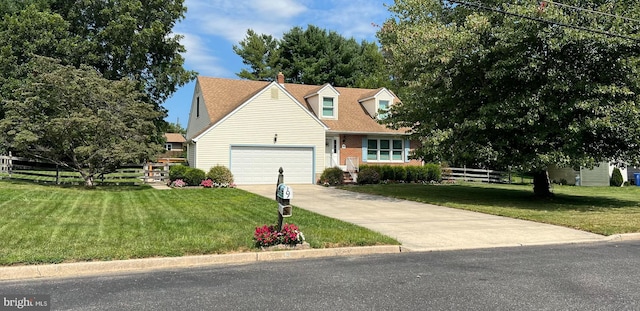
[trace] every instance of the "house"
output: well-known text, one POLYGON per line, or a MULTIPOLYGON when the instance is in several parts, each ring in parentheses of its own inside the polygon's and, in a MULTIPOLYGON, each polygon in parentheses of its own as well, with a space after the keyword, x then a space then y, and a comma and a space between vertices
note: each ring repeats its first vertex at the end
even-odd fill
POLYGON ((158 158, 160 162, 163 162, 163 159, 172 158, 179 158, 183 157, 184 150, 186 141, 185 137, 179 133, 165 133, 164 136, 166 141, 165 144, 165 152, 159 155, 158 158))
POLYGON ((409 154, 418 144, 409 140, 404 130, 393 130, 377 122, 386 115, 377 113, 400 101, 395 94, 386 88, 366 89, 335 87, 329 84, 321 85, 305 85, 284 83, 284 76, 279 74, 276 81, 270 82, 204 77, 198 77, 193 97, 187 129, 187 156, 189 165, 207 171, 216 164, 230 167, 237 184, 271 184, 276 182, 279 167, 284 169, 285 183, 315 183, 325 168, 337 166, 346 171, 355 172, 360 164, 421 165, 420 161, 409 159, 409 154))
MULTIPOLYGON (((570 185, 587 186, 609 186, 611 177, 614 169, 616 167, 613 163, 603 162, 591 169, 587 168, 581 168, 577 171, 569 167, 559 167, 553 166, 548 168, 549 179, 555 183, 561 183, 570 185)), ((626 168, 619 168, 623 177, 623 181, 628 181, 627 170, 626 168)))

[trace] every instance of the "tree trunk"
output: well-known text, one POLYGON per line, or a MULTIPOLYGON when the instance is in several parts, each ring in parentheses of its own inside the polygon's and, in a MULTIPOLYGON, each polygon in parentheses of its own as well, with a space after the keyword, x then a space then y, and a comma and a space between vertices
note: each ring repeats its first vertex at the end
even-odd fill
POLYGON ((545 169, 540 171, 535 171, 533 174, 534 190, 534 194, 538 197, 551 197, 552 193, 550 191, 550 183, 547 171, 545 169))
POLYGON ((85 180, 85 187, 90 188, 94 188, 95 186, 94 179, 93 175, 89 175, 84 178, 85 180))

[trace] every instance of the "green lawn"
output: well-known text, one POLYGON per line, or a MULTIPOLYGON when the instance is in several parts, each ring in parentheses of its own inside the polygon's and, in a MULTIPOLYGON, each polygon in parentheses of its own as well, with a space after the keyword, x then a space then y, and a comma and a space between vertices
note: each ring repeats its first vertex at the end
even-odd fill
POLYGON ((431 185, 413 184, 399 184, 352 186, 342 187, 348 190, 381 195, 486 213, 559 225, 606 235, 623 233, 640 232, 640 187, 579 187, 554 185, 553 189, 554 197, 550 199, 539 199, 534 197, 531 185, 484 184, 480 183, 461 183, 459 184, 435 184, 431 185))
MULTIPOLYGON (((237 189, 189 189, 155 190, 146 186, 107 186, 89 190, 80 187, 45 185, 16 181, 0 180, 0 265, 70 262, 75 261, 108 260, 164 256, 174 256, 255 251, 252 238, 255 227, 267 224, 274 224, 277 220, 277 206, 274 201, 237 189)), ((393 239, 360 227, 303 210, 295 207, 292 217, 284 220, 298 225, 313 248, 391 244, 400 244, 393 239)))

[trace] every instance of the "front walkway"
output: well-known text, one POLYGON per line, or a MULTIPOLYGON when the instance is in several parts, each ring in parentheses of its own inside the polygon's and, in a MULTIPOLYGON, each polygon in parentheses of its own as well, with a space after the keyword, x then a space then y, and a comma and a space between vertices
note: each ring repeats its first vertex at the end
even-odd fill
MULTIPOLYGON (((359 225, 395 238, 402 243, 404 250, 418 251, 463 249, 495 247, 570 243, 602 241, 604 236, 563 227, 461 210, 403 200, 352 192, 313 185, 290 185, 294 193, 292 205, 327 216, 359 225)), ((238 188, 272 199, 275 197, 275 185, 243 185, 238 188)), ((295 208, 291 219, 295 223, 295 208)))

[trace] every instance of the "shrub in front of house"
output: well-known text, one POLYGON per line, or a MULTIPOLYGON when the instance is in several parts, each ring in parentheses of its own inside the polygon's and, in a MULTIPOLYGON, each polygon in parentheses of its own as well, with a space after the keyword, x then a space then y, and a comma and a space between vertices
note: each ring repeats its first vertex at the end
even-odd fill
POLYGON ((200 169, 189 167, 191 168, 188 168, 184 175, 184 180, 188 185, 193 186, 198 186, 205 179, 206 175, 204 171, 200 169))
POLYGON ((334 186, 343 184, 344 180, 344 171, 341 169, 337 167, 329 167, 331 168, 326 168, 321 175, 320 179, 320 183, 324 185, 328 184, 329 185, 334 186))
POLYGON ((424 180, 425 172, 421 166, 408 166, 404 169, 406 170, 405 182, 412 183, 420 182, 424 180))
POLYGON ((398 182, 400 182, 405 181, 405 180, 407 176, 407 171, 405 166, 393 166, 394 174, 394 180, 398 182))
POLYGON ((623 177, 620 170, 617 167, 613 169, 612 176, 610 180, 610 185, 613 186, 618 187, 622 186, 624 182, 623 177))
POLYGON ((189 167, 182 165, 173 165, 169 167, 169 178, 172 182, 179 179, 183 179, 185 178, 185 174, 189 167))
POLYGON ((377 170, 370 166, 365 166, 367 167, 361 167, 358 174, 357 183, 362 185, 365 184, 378 184, 380 181, 380 175, 377 170))
POLYGON ((441 173, 441 166, 438 164, 432 163, 428 163, 423 166, 423 167, 425 171, 425 176, 424 181, 431 181, 440 182, 442 174, 441 173))
POLYGON ((212 167, 206 175, 206 177, 212 181, 216 187, 227 187, 231 186, 234 182, 234 178, 232 173, 227 167, 219 165, 215 165, 217 166, 212 167))
POLYGON ((380 167, 380 176, 381 180, 386 181, 392 181, 396 180, 395 175, 395 171, 393 167, 389 165, 383 165, 381 166, 380 167))

